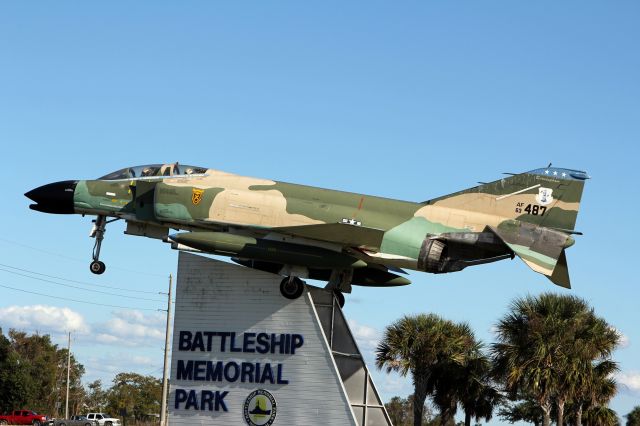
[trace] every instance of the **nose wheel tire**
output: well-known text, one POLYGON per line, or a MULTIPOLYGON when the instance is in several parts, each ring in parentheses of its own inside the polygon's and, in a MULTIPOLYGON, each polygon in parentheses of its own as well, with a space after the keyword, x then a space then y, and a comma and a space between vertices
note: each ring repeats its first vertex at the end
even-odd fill
POLYGON ((304 290, 304 284, 302 280, 297 277, 285 277, 281 282, 280 287, 280 291, 283 296, 288 299, 296 299, 301 296, 304 290))
POLYGON ((340 291, 334 290, 333 294, 336 299, 337 303, 339 304, 340 308, 343 308, 345 304, 345 299, 344 294, 340 291))
POLYGON ((105 272, 106 268, 106 265, 101 261, 92 261, 90 264, 90 271, 95 274, 99 275, 105 272))

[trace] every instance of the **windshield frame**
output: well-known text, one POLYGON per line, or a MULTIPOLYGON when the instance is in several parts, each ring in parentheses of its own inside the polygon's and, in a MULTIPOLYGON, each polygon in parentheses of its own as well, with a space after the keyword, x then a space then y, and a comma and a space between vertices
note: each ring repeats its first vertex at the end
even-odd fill
POLYGON ((128 167, 123 168, 107 174, 98 178, 97 180, 114 181, 158 180, 166 178, 186 178, 206 176, 208 169, 204 167, 188 165, 180 165, 179 163, 159 164, 151 164, 128 167))

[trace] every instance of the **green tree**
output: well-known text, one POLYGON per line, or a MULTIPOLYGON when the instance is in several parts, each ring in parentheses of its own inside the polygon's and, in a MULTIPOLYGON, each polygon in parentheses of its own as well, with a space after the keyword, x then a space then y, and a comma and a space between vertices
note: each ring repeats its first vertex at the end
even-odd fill
POLYGON ((11 329, 9 335, 12 347, 18 355, 28 377, 25 383, 27 391, 27 406, 36 411, 50 414, 54 413, 56 400, 58 364, 57 348, 51 341, 49 335, 28 335, 27 333, 11 329))
POLYGON ((521 421, 534 424, 536 426, 540 426, 543 421, 543 412, 539 406, 538 403, 530 399, 526 399, 520 402, 505 406, 499 410, 498 415, 500 418, 511 423, 519 422, 521 421))
POLYGON ((92 411, 99 412, 103 411, 103 407, 105 407, 107 403, 106 398, 106 393, 103 389, 102 385, 102 381, 98 379, 88 384, 87 387, 88 390, 86 399, 87 411, 92 412, 92 411))
POLYGON ((494 410, 502 401, 502 396, 493 384, 491 376, 491 360, 479 349, 471 356, 467 360, 462 366, 456 368, 457 372, 455 375, 457 379, 456 387, 459 400, 465 413, 465 426, 470 426, 472 417, 478 421, 483 418, 488 422, 492 418, 494 410))
MULTIPOLYGON (((39 412, 59 417, 63 412, 66 393, 67 349, 59 349, 57 345, 53 344, 49 335, 29 334, 11 329, 9 335, 11 345, 24 369, 23 383, 26 389, 26 400, 23 404, 39 412)), ((81 384, 81 380, 85 368, 71 355, 70 390, 70 410, 78 410, 84 400, 84 390, 81 384)))
POLYGON ((640 406, 635 406, 632 411, 625 415, 626 421, 626 426, 640 426, 640 406))
POLYGON ((490 359, 481 352, 482 345, 476 338, 470 327, 466 323, 456 324, 457 332, 466 342, 463 357, 458 359, 452 359, 438 363, 431 374, 429 391, 433 394, 433 401, 440 411, 442 425, 451 423, 456 412, 459 403, 465 411, 465 425, 471 425, 471 419, 475 417, 478 421, 481 417, 489 420, 492 416, 494 407, 499 403, 501 397, 498 391, 492 386, 490 377, 491 369, 490 359))
MULTIPOLYGON (((20 395, 20 402, 12 403, 14 409, 18 406, 25 406, 40 412, 55 416, 59 416, 63 411, 66 394, 67 349, 59 349, 57 345, 52 343, 49 335, 29 334, 11 329, 9 335, 10 352, 15 360, 15 364, 19 366, 11 376, 14 381, 19 382, 21 391, 11 398, 15 398, 20 395)), ((73 355, 71 355, 70 388, 70 411, 78 411, 84 399, 84 389, 81 383, 81 378, 84 373, 84 367, 76 361, 73 355)))
MULTIPOLYGON (((414 424, 413 409, 413 395, 411 395, 406 398, 402 398, 397 396, 393 397, 385 406, 389 415, 393 425, 398 426, 410 426, 414 424)), ((425 404, 423 411, 422 425, 433 425, 438 424, 433 422, 432 413, 428 406, 425 404)))
POLYGON ((556 295, 547 293, 536 297, 530 296, 518 299, 513 302, 509 313, 500 320, 497 327, 498 341, 492 347, 495 372, 503 379, 506 389, 514 397, 519 393, 530 395, 543 411, 543 426, 549 426, 551 412, 554 402, 557 409, 557 424, 564 424, 564 408, 566 403, 573 398, 593 366, 593 362, 605 360, 610 356, 618 341, 618 335, 604 320, 598 317, 585 301, 577 297, 556 295))
POLYGON ((126 410, 128 417, 132 417, 136 420, 143 420, 150 416, 159 414, 160 410, 160 402, 162 389, 160 380, 152 376, 143 376, 136 373, 131 372, 117 374, 113 381, 113 386, 106 392, 107 406, 107 411, 114 413, 119 413, 126 410))
POLYGON ((550 316, 556 316, 562 331, 562 339, 557 339, 563 353, 556 360, 557 366, 556 370, 559 378, 555 397, 556 403, 558 424, 563 424, 564 410, 566 402, 573 401, 577 408, 575 419, 576 423, 580 426, 583 407, 604 406, 615 394, 616 390, 615 381, 609 378, 617 369, 617 364, 609 359, 619 340, 619 334, 603 319, 596 316, 593 309, 583 299, 566 297, 562 298, 557 297, 548 299, 547 304, 550 316), (589 398, 584 402, 585 396, 589 398), (584 404, 576 403, 580 401, 584 404))
MULTIPOLYGON (((71 354, 70 361, 69 382, 69 416, 79 414, 85 402, 86 396, 86 392, 81 382, 82 377, 85 372, 84 366, 77 362, 73 354, 71 354)), ((55 413, 56 416, 64 416, 64 412, 66 396, 67 364, 67 359, 68 350, 66 348, 57 350, 56 384, 53 397, 60 409, 55 411, 49 411, 55 413)))
POLYGON ((589 409, 585 411, 584 416, 586 423, 590 426, 619 426, 620 422, 616 412, 608 407, 604 406, 597 406, 589 409))
POLYGON ((406 400, 398 396, 393 396, 389 402, 385 403, 385 407, 393 425, 402 426, 407 425, 408 412, 406 409, 406 400))
POLYGON ((574 393, 572 402, 574 422, 576 426, 582 426, 583 412, 592 408, 600 406, 606 406, 615 395, 617 391, 617 386, 615 380, 611 377, 618 369, 616 363, 609 360, 604 360, 593 364, 589 363, 590 369, 581 375, 574 393))
POLYGON ((26 404, 29 396, 28 389, 32 387, 28 382, 30 379, 26 372, 25 365, 21 361, 18 354, 13 350, 10 340, 5 337, 0 327, 0 412, 7 412, 26 404))
MULTIPOLYGON (((404 376, 411 372, 414 388, 414 425, 420 426, 422 422, 426 397, 434 393, 436 376, 431 375, 443 365, 451 365, 451 363, 464 363, 470 348, 474 343, 467 333, 468 326, 459 325, 433 314, 421 314, 413 316, 406 316, 387 327, 382 340, 379 344, 376 351, 376 364, 379 369, 386 368, 387 372, 396 371, 404 376)), ((455 413, 455 407, 451 407, 452 402, 443 396, 439 401, 441 406, 446 406, 446 410, 440 412, 441 424, 446 424, 455 413)))

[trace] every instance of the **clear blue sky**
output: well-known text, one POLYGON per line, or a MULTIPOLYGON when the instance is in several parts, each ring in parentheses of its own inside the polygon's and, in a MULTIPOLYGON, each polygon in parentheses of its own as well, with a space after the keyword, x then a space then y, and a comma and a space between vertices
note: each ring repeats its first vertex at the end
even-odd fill
MULTIPOLYGON (((386 325, 406 313, 436 312, 452 319, 469 321, 484 342, 492 342, 491 328, 514 297, 551 291, 581 296, 625 335, 625 346, 615 353, 625 384, 611 406, 622 416, 640 402, 640 288, 637 276, 638 170, 640 127, 640 3, 634 1, 446 2, 321 2, 38 2, 1 2, 0 7, 0 137, 4 166, 0 172, 4 184, 0 241, 0 264, 90 283, 154 292, 165 291, 167 274, 175 271, 176 253, 160 242, 123 235, 120 222, 109 226, 102 254, 108 268, 105 276, 93 277, 87 269, 93 240, 89 239, 90 217, 45 215, 28 210, 24 191, 57 180, 94 178, 125 166, 156 162, 198 164, 237 173, 410 200, 422 200, 500 177, 502 172, 518 172, 548 165, 587 170, 594 178, 587 183, 577 227, 585 233, 567 253, 574 290, 559 289, 518 261, 507 261, 440 276, 412 272, 413 285, 399 289, 355 289, 345 309, 367 348, 386 325)), ((87 368, 87 379, 111 380, 114 371, 129 369, 159 375, 162 363, 162 314, 155 311, 163 302, 136 300, 132 295, 162 300, 161 296, 84 286, 131 296, 119 297, 56 285, 0 271, 0 284, 56 296, 150 310, 130 311, 71 302, 0 288, 0 326, 52 333, 59 343, 65 328, 75 326, 74 351, 87 368)), ((375 376, 385 398, 411 392, 410 380, 375 376)))

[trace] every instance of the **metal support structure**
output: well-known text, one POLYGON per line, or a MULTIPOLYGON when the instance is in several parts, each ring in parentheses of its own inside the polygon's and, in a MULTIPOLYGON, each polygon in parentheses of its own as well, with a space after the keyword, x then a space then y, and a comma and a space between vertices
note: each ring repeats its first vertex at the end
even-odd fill
POLYGON ((338 303, 336 296, 333 292, 306 286, 309 292, 322 326, 333 357, 343 380, 350 404, 356 416, 358 425, 391 425, 391 420, 375 387, 369 370, 353 336, 343 312, 338 303), (356 379, 360 373, 362 379, 356 379))
MULTIPOLYGON (((168 402, 168 418, 160 425, 218 425, 241 424, 243 415, 248 424, 252 414, 259 413, 256 391, 261 390, 277 400, 277 412, 273 409, 270 414, 279 416, 274 420, 278 424, 334 424, 360 426, 391 426, 390 418, 376 389, 364 359, 339 303, 339 295, 334 290, 305 286, 303 295, 295 299, 284 298, 278 288, 282 276, 254 270, 187 253, 180 253, 173 330, 175 349, 168 402), (187 402, 187 398, 198 399, 207 391, 211 402, 211 384, 192 380, 177 371, 179 362, 195 364, 219 362, 227 365, 264 361, 268 363, 278 363, 278 368, 288 380, 284 383, 259 383, 254 377, 242 382, 237 378, 220 380, 218 394, 227 408, 195 410, 187 402), (210 349, 199 351, 177 345, 177 339, 184 333, 204 333, 208 330, 223 330, 238 337, 249 333, 268 332, 281 342, 287 342, 286 335, 299 336, 301 345, 299 350, 273 352, 262 357, 253 350, 225 350, 225 346, 212 344, 210 349)), ((260 402, 262 410, 269 408, 260 402)))
POLYGON ((166 329, 164 353, 163 377, 162 380, 162 396, 161 403, 160 426, 166 426, 167 422, 167 405, 168 383, 168 357, 170 333, 171 314, 172 294, 172 276, 170 273, 169 277, 169 281, 168 302, 167 306, 166 329))
POLYGON ((335 310, 336 300, 336 298, 334 294, 331 300, 332 301, 331 308, 331 320, 330 324, 329 341, 329 348, 333 348, 334 327, 335 310))
POLYGON ((70 364, 71 358, 70 360, 71 338, 71 332, 69 332, 68 335, 68 348, 67 371, 66 392, 65 415, 65 419, 69 419, 69 396, 70 368, 70 364))

